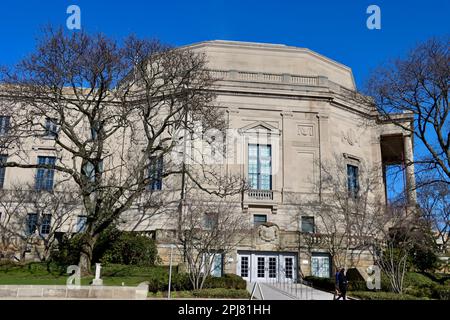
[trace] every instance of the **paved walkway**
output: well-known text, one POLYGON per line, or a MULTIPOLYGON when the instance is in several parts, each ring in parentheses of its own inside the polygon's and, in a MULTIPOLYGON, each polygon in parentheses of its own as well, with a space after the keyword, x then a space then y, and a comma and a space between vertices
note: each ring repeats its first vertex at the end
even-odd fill
MULTIPOLYGON (((300 284, 275 284, 259 283, 259 286, 261 289, 264 300, 333 300, 333 294, 331 293, 319 290, 300 284)), ((261 300, 261 294, 257 286, 255 291, 254 298, 261 300)), ((251 293, 254 287, 255 283, 247 282, 247 290, 251 293)))

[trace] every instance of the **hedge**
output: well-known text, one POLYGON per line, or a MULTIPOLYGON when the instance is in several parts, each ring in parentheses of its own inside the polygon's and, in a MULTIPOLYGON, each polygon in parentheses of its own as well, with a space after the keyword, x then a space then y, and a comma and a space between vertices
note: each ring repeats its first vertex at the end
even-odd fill
MULTIPOLYGON (((217 288, 230 289, 246 289, 246 281, 239 276, 232 274, 226 274, 222 277, 207 277, 203 287, 205 289, 213 289, 217 288)), ((149 286, 149 291, 153 292, 162 291, 168 291, 168 282, 169 276, 167 270, 160 269, 156 269, 148 278, 149 286)), ((177 273, 172 273, 171 288, 178 291, 187 290, 192 290, 193 288, 188 273, 177 273)))
POLYGON ((203 288, 217 288, 238 289, 246 289, 246 285, 247 285, 246 281, 239 276, 234 274, 225 274, 221 277, 207 277, 204 284, 203 288))
POLYGON ((405 294, 399 294, 391 292, 375 291, 353 291, 355 292, 350 292, 348 295, 352 297, 359 298, 363 300, 418 300, 420 299, 416 297, 411 295, 405 294))

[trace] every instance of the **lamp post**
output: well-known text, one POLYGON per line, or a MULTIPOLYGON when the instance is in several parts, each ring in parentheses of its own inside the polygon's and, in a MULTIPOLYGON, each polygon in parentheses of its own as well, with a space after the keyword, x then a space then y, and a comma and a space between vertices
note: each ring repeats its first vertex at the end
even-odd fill
POLYGON ((169 276, 168 293, 168 299, 170 299, 171 291, 171 282, 172 270, 172 266, 173 250, 174 246, 175 245, 171 244, 170 258, 169 271, 169 276))

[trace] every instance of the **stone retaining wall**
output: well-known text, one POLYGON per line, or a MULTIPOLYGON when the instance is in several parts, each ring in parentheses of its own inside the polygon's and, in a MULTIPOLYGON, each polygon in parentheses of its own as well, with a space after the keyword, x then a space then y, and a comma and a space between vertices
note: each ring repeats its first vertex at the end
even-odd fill
POLYGON ((136 287, 114 286, 80 286, 76 288, 70 288, 65 285, 0 285, 0 299, 15 298, 13 299, 21 298, 25 299, 29 298, 56 299, 60 298, 77 299, 109 299, 132 300, 143 300, 147 298, 148 289, 148 285, 141 285, 136 287))

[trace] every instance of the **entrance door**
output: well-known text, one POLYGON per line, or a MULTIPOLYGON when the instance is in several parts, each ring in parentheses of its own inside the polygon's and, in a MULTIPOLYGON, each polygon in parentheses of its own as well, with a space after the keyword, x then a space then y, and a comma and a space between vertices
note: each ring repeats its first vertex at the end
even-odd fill
POLYGON ((251 269, 251 255, 249 254, 239 254, 238 257, 237 274, 241 276, 244 280, 250 281, 251 269))
POLYGON ((237 274, 246 280, 252 282, 258 281, 259 282, 281 282, 285 281, 292 282, 296 282, 297 270, 297 256, 295 253, 247 252, 238 252, 237 274))
POLYGON ((296 263, 295 258, 292 254, 288 256, 284 255, 280 257, 280 268, 281 266, 280 275, 280 279, 281 281, 290 282, 295 282, 296 278, 296 263))
POLYGON ((312 276, 327 278, 330 277, 330 259, 329 255, 325 254, 314 254, 314 252, 311 258, 311 272, 312 276))
POLYGON ((277 280, 278 270, 278 255, 255 255, 255 264, 256 270, 253 270, 256 277, 254 280, 264 282, 269 282, 277 280))

